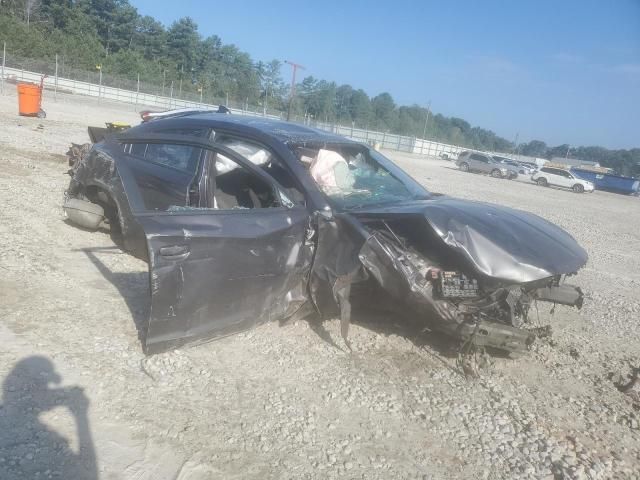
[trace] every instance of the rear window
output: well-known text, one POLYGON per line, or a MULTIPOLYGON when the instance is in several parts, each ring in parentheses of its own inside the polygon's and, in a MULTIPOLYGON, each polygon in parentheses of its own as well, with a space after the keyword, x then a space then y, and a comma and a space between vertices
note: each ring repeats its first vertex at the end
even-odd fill
POLYGON ((155 143, 151 144, 141 143, 124 144, 124 150, 132 155, 155 164, 181 171, 187 173, 194 173, 196 172, 202 149, 194 146, 165 143, 155 143))
POLYGON ((145 160, 182 171, 187 172, 195 172, 197 163, 201 149, 192 146, 184 145, 160 144, 149 144, 146 149, 145 160))

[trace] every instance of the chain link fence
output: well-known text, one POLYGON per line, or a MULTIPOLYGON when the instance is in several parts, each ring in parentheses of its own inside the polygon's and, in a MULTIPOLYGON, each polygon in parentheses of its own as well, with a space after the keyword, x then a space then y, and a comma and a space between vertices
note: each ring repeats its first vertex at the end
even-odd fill
POLYGON ((87 95, 112 100, 123 101, 146 107, 175 108, 216 108, 220 105, 225 105, 235 113, 284 119, 285 113, 278 109, 250 102, 249 98, 238 98, 231 95, 217 96, 203 88, 194 86, 188 81, 168 80, 163 76, 159 78, 146 78, 139 74, 136 79, 128 78, 108 73, 97 67, 94 71, 75 68, 67 65, 63 56, 57 56, 53 61, 28 58, 12 55, 7 49, 3 50, 0 84, 0 92, 4 93, 10 84, 23 81, 38 83, 44 75, 44 88, 53 91, 56 96, 60 93, 87 95))
MULTIPOLYGON (((213 95, 205 90, 192 91, 193 85, 186 81, 182 82, 163 78, 145 78, 137 74, 136 80, 104 72, 98 68, 94 71, 79 69, 68 65, 64 56, 56 56, 53 61, 24 58, 12 55, 5 47, 3 51, 0 84, 0 92, 4 93, 9 85, 22 81, 39 83, 44 75, 44 88, 53 91, 56 98, 58 93, 84 95, 135 104, 137 108, 209 108, 214 109, 221 105, 227 106, 233 113, 281 119, 287 118, 285 111, 251 103, 248 98, 241 99, 226 95, 222 97, 213 95)), ((427 156, 454 159, 462 151, 467 149, 454 145, 407 136, 339 125, 335 123, 311 121, 303 116, 293 114, 292 121, 310 126, 382 148, 427 156)))

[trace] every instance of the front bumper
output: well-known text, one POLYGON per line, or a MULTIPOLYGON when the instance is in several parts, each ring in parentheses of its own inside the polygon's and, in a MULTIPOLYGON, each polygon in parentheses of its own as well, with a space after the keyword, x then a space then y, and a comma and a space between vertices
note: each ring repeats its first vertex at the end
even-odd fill
MULTIPOLYGON (((433 324, 434 329, 465 342, 469 341, 474 345, 480 347, 490 347, 505 351, 516 352, 523 352, 528 350, 535 340, 536 335, 533 329, 519 328, 488 318, 475 321, 463 321, 457 322, 450 319, 441 318, 433 324)), ((583 304, 584 298, 583 292, 579 287, 567 284, 539 288, 533 292, 533 298, 540 301, 569 306, 581 309, 583 304)))

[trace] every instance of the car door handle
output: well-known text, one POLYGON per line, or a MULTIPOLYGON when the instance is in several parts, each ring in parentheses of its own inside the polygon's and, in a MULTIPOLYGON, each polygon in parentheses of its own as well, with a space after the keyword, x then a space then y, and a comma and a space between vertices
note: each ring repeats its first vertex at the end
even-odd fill
POLYGON ((161 247, 159 250, 159 254, 163 257, 169 259, 181 259, 187 257, 190 251, 188 246, 184 245, 173 245, 171 246, 161 247))

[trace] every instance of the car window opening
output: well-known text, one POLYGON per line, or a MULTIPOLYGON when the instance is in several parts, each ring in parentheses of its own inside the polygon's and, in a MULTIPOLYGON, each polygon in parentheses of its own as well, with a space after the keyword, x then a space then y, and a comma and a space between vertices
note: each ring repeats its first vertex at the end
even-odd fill
MULTIPOLYGON (((217 209, 246 209, 279 207, 280 203, 271 185, 254 173, 249 171, 232 160, 222 154, 215 154, 215 172, 210 173, 213 199, 208 203, 217 209)), ((264 164, 269 158, 263 150, 250 154, 252 163, 264 164)))
MULTIPOLYGON (((258 144, 234 137, 225 135, 216 137, 216 143, 220 144, 232 150, 240 155, 244 158, 260 168, 278 183, 284 190, 285 196, 295 204, 304 205, 305 201, 304 195, 298 187, 293 176, 286 168, 278 157, 266 148, 258 144)), ((239 166, 223 155, 219 153, 216 168, 219 175, 239 166)))

